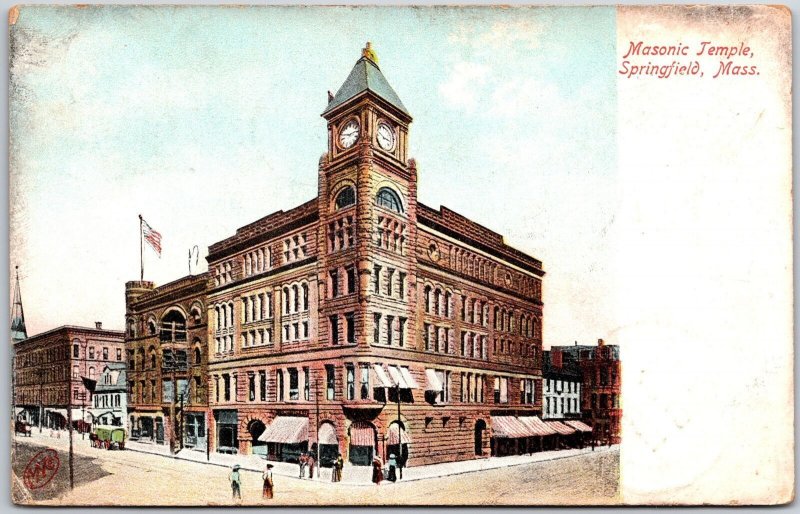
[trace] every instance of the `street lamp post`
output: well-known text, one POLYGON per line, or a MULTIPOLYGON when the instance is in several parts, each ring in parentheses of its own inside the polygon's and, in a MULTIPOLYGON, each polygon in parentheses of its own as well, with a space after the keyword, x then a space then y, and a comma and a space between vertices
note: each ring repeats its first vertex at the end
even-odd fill
POLYGON ((317 473, 316 477, 319 481, 321 473, 320 452, 321 445, 319 437, 320 423, 319 391, 318 384, 318 378, 315 378, 314 383, 314 391, 316 410, 316 443, 317 447, 316 456, 317 473))
POLYGON ((399 478, 402 479, 402 472, 403 466, 401 465, 402 461, 402 435, 401 406, 400 391, 400 387, 399 382, 396 386, 397 394, 397 414, 398 436, 398 454, 397 458, 398 462, 399 478))

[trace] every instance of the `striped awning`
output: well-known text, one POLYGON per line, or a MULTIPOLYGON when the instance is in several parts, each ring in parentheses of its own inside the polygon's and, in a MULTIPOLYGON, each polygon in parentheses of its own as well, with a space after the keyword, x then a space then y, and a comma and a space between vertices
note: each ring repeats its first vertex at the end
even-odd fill
POLYGON ((259 438, 259 441, 265 442, 291 444, 303 442, 308 440, 308 417, 277 416, 266 428, 259 438))
POLYGON ((354 422, 349 429, 350 437, 350 446, 364 446, 375 447, 375 433, 374 428, 370 424, 363 422, 354 422))
POLYGON ((398 440, 403 444, 410 444, 410 438, 407 430, 401 428, 397 423, 390 424, 390 426, 386 436, 386 444, 390 445, 394 445, 399 444, 398 440))
POLYGON ((388 376, 382 365, 378 364, 374 364, 373 369, 377 378, 378 383, 375 387, 380 387, 389 388, 394 387, 394 385, 388 376))
POLYGON ((338 441, 334 427, 329 423, 323 423, 319 429, 319 444, 333 445, 337 445, 338 441))
POLYGON ((398 386, 402 389, 410 389, 410 387, 403 376, 399 368, 396 366, 389 365, 388 370, 393 382, 393 386, 398 386))
POLYGON ((443 389, 443 385, 441 381, 437 375, 435 370, 431 369, 426 369, 426 375, 427 381, 426 390, 428 391, 441 392, 443 389))
POLYGON ((418 389, 419 385, 418 384, 411 374, 408 368, 404 367, 400 367, 399 369, 404 380, 410 389, 418 389))
POLYGON ((592 427, 580 421, 574 420, 568 420, 564 423, 578 431, 585 432, 592 432, 592 427))
POLYGON ((511 416, 492 416, 491 419, 493 436, 500 438, 523 438, 531 435, 528 428, 515 417, 511 416))
POLYGON ((530 436, 544 436, 553 435, 557 433, 554 429, 549 426, 537 416, 523 416, 518 419, 529 429, 530 436))
POLYGON ((575 429, 572 428, 559 421, 546 421, 547 425, 557 432, 562 435, 570 435, 575 433, 575 429))

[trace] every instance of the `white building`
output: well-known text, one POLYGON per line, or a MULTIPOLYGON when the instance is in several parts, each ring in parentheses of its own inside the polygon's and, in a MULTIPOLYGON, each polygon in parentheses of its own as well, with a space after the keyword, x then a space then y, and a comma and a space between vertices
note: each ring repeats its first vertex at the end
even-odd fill
POLYGON ((543 419, 580 419, 581 413, 582 375, 579 367, 574 363, 562 361, 560 353, 545 351, 543 362, 543 419))
POLYGON ((93 397, 91 412, 94 424, 101 425, 125 426, 127 409, 127 388, 126 365, 121 363, 107 363, 98 379, 93 397))

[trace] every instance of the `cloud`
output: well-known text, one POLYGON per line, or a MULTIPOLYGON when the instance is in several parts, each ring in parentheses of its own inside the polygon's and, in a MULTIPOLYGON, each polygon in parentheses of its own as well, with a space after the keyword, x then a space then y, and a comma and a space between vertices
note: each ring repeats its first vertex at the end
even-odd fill
POLYGON ((449 105, 456 108, 463 108, 469 111, 474 109, 481 92, 487 81, 490 70, 488 66, 479 63, 469 62, 459 62, 454 64, 453 68, 446 81, 440 84, 439 89, 440 93, 449 105))

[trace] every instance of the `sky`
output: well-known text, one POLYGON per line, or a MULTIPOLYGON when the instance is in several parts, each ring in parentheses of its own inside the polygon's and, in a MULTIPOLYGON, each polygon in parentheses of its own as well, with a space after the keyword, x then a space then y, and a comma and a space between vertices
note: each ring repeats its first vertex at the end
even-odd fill
POLYGON ((204 272, 207 247, 271 212, 288 209, 317 196, 317 161, 328 145, 324 111, 328 90, 335 93, 370 40, 378 56, 381 69, 413 117, 409 155, 418 161, 419 201, 433 207, 446 206, 504 235, 508 244, 544 261, 544 346, 613 339, 611 229, 619 201, 616 172, 615 8, 585 8, 163 7, 107 7, 23 6, 12 29, 10 120, 10 266, 19 265, 22 294, 29 335, 69 324, 122 329, 124 322, 124 282, 139 279, 139 214, 163 236, 161 258, 145 247, 145 279, 163 284, 189 274, 188 250, 197 244, 201 258, 192 273, 204 272))

